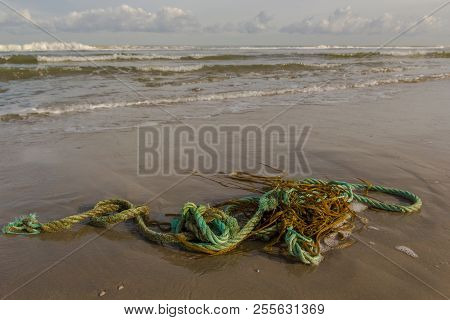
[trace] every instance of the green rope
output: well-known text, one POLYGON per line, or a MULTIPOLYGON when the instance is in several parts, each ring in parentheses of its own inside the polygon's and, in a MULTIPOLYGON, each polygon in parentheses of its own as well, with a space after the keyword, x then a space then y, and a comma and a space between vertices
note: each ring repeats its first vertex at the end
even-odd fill
POLYGON ((126 200, 112 199, 98 202, 93 209, 76 215, 72 215, 59 220, 51 221, 45 224, 39 223, 35 214, 31 214, 28 216, 23 216, 18 218, 4 226, 2 230, 4 234, 38 234, 42 232, 60 232, 70 229, 74 224, 79 223, 90 218, 90 222, 94 225, 105 227, 119 223, 141 215, 148 214, 148 206, 136 207, 126 200))
POLYGON ((27 216, 22 216, 17 218, 13 221, 9 223, 2 228, 2 232, 5 234, 40 234, 41 224, 38 222, 36 214, 31 213, 27 216))
POLYGON ((288 247, 288 251, 290 255, 296 258, 305 264, 309 264, 318 265, 323 258, 322 257, 319 252, 314 252, 312 255, 303 249, 302 245, 309 245, 313 251, 314 247, 312 246, 313 240, 309 238, 302 235, 289 227, 285 235, 285 241, 288 247))
POLYGON ((408 213, 419 211, 422 205, 421 199, 416 195, 408 191, 376 185, 364 184, 354 184, 341 181, 327 181, 311 178, 301 180, 305 183, 316 184, 323 184, 321 185, 331 184, 342 185, 348 193, 351 199, 367 205, 372 208, 379 209, 386 211, 408 213), (354 193, 352 191, 374 191, 391 195, 400 197, 411 202, 411 204, 407 205, 393 204, 380 201, 360 194, 354 193))
MULTIPOLYGON (((318 196, 317 191, 302 192, 294 188, 281 188, 275 187, 260 195, 253 195, 229 201, 221 206, 212 207, 189 202, 184 205, 179 215, 171 220, 171 232, 159 232, 151 229, 145 219, 150 209, 146 206, 134 206, 130 201, 115 199, 100 201, 89 211, 41 224, 34 213, 20 217, 9 223, 2 228, 3 234, 38 234, 44 232, 59 232, 71 229, 73 225, 87 220, 92 225, 106 228, 121 222, 133 219, 140 233, 148 240, 161 244, 175 245, 194 252, 201 252, 213 255, 228 252, 234 249, 246 239, 251 237, 274 243, 283 238, 287 254, 297 260, 305 264, 317 265, 322 259, 317 241, 301 233, 295 226, 298 218, 291 208, 304 206, 311 199, 318 196), (254 214, 241 226, 236 216, 244 213, 244 208, 254 214), (269 218, 279 212, 285 216, 283 220, 272 223, 269 218)), ((339 190, 337 196, 333 197, 325 195, 313 201, 325 202, 330 201, 342 201, 346 203, 356 201, 363 203, 373 208, 396 212, 409 213, 417 211, 421 208, 422 203, 419 197, 410 192, 398 189, 366 184, 355 184, 339 181, 328 181, 310 178, 295 182, 301 185, 320 186, 333 186, 339 190), (412 203, 408 205, 387 203, 371 198, 367 194, 370 190, 404 198, 412 203)), ((347 215, 335 223, 341 223, 349 217, 347 215)))

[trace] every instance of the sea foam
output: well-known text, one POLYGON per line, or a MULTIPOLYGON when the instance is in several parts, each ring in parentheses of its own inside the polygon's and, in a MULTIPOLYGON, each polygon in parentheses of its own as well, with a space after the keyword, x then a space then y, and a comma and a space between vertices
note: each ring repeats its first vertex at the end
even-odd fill
POLYGON ((12 44, 0 45, 0 51, 55 51, 78 50, 97 50, 96 47, 75 42, 66 43, 56 42, 35 42, 21 45, 17 44, 12 44))

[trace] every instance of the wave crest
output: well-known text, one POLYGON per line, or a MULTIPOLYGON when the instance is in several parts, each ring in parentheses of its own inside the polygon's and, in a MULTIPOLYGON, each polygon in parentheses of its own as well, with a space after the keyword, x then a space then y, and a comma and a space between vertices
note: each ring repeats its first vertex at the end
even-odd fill
POLYGON ((58 42, 35 42, 21 45, 17 44, 12 44, 0 45, 0 51, 20 52, 23 51, 57 51, 80 50, 97 50, 96 47, 75 42, 64 43, 58 42))
POLYGON ((185 103, 215 101, 234 99, 283 95, 292 94, 301 94, 320 93, 338 90, 367 88, 381 86, 391 84, 410 84, 428 81, 450 79, 450 73, 442 73, 444 74, 423 75, 412 77, 386 78, 386 79, 373 80, 350 84, 333 85, 313 85, 308 87, 288 88, 284 88, 269 90, 234 91, 199 95, 164 98, 148 100, 110 103, 88 104, 68 105, 57 108, 34 108, 23 114, 12 113, 0 115, 0 121, 7 121, 26 120, 32 118, 78 112, 86 112, 101 109, 111 109, 123 107, 132 107, 162 105, 185 103))
POLYGON ((260 64, 238 65, 206 65, 200 64, 184 65, 129 67, 103 66, 38 66, 30 68, 22 67, 0 67, 0 81, 23 80, 40 77, 52 77, 89 74, 101 75, 104 74, 127 73, 133 74, 146 73, 161 75, 167 75, 179 73, 197 72, 230 74, 249 73, 267 73, 279 71, 289 72, 297 71, 320 70, 329 69, 339 65, 333 64, 316 64, 289 63, 291 64, 260 64))

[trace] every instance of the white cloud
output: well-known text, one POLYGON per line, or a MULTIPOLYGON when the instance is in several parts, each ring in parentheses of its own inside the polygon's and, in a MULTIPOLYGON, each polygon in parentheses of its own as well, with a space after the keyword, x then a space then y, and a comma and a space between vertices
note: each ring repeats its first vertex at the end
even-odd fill
MULTIPOLYGON (((154 13, 145 10, 141 8, 136 8, 126 5, 116 7, 93 9, 82 11, 75 11, 63 16, 47 18, 34 18, 33 21, 45 28, 56 31, 77 32, 92 32, 99 31, 122 32, 157 32, 161 33, 170 32, 180 32, 192 30, 196 30, 200 27, 197 19, 187 11, 173 7, 165 7, 154 13)), ((17 33, 21 31, 25 28, 31 26, 29 22, 25 19, 11 12, 0 12, 0 28, 17 33)), ((31 14, 27 9, 20 12, 26 18, 31 20, 31 14)))
MULTIPOLYGON (((287 25, 278 30, 272 23, 273 17, 264 11, 262 11, 251 19, 239 22, 220 23, 202 27, 195 16, 188 11, 173 7, 165 7, 154 13, 141 8, 133 7, 125 4, 117 7, 99 8, 72 12, 63 16, 45 18, 33 16, 33 20, 38 24, 52 31, 58 31, 80 33, 87 33, 99 31, 108 32, 132 32, 181 33, 190 31, 212 33, 240 33, 251 34, 260 33, 272 30, 287 33, 316 34, 358 34, 363 35, 370 34, 397 33, 413 24, 414 20, 406 21, 387 13, 381 16, 372 18, 360 16, 354 13, 350 7, 338 9, 326 18, 310 17, 287 25)), ((23 33, 30 30, 36 30, 26 20, 11 12, 4 11, 0 13, 0 29, 13 33, 23 33)), ((419 27, 411 32, 436 29, 438 26, 442 27, 442 21, 435 17, 429 17, 419 27)), ((21 12, 28 19, 32 18, 28 9, 21 12)))
POLYGON ((262 11, 250 20, 237 23, 233 23, 217 24, 208 26, 204 28, 204 32, 215 33, 231 32, 250 33, 258 33, 266 31, 270 29, 273 17, 269 15, 266 12, 262 11))
MULTIPOLYGON (((282 32, 291 33, 320 34, 378 34, 386 32, 399 32, 412 25, 414 22, 406 22, 394 17, 391 13, 386 13, 380 17, 372 18, 362 17, 354 14, 350 6, 338 9, 328 17, 320 20, 310 17, 283 27, 279 30, 282 32)), ((430 17, 424 21, 420 27, 421 29, 436 25, 438 18, 430 17)))
POLYGON ((63 17, 52 19, 48 25, 59 31, 77 32, 100 31, 148 32, 174 32, 187 31, 197 27, 199 22, 188 12, 178 8, 170 7, 165 7, 155 13, 150 12, 140 8, 134 8, 127 5, 122 5, 118 7, 101 9, 92 9, 84 11, 75 11, 63 17))

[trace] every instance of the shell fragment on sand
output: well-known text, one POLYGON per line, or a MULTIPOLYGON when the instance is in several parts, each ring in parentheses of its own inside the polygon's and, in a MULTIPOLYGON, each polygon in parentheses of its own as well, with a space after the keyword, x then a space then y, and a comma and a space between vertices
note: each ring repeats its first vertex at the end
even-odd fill
POLYGON ((396 246, 395 249, 408 255, 414 258, 418 258, 419 256, 411 249, 405 246, 399 245, 400 246, 396 246))
POLYGON ((105 295, 106 295, 106 291, 105 290, 101 290, 98 294, 99 297, 101 297, 105 295))

